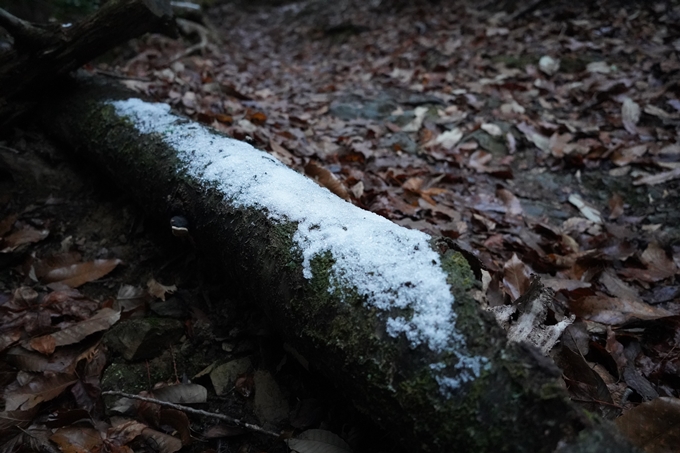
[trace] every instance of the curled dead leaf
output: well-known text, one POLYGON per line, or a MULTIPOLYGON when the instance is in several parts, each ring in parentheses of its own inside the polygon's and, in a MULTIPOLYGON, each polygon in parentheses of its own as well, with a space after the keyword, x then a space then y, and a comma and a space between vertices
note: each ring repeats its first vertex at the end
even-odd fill
POLYGON ((333 193, 343 199, 349 200, 350 198, 348 193, 342 182, 337 179, 334 174, 327 169, 312 161, 310 161, 304 168, 306 174, 313 179, 320 185, 327 188, 333 193))

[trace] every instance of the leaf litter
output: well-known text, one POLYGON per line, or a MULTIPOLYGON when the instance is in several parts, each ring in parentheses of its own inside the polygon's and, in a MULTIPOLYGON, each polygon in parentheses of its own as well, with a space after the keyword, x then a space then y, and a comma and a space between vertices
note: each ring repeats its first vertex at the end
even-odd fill
MULTIPOLYGON (((294 8, 239 9, 235 4, 217 4, 206 13, 218 37, 199 31, 185 32, 201 42, 150 35, 130 44, 136 55, 130 60, 99 64, 129 78, 127 85, 239 139, 245 139, 301 173, 308 173, 341 197, 400 224, 456 239, 475 252, 490 276, 480 302, 500 311, 519 313, 513 332, 542 332, 537 344, 563 329, 562 339, 549 353, 563 370, 572 399, 610 419, 622 413, 617 423, 641 449, 656 452, 676 443, 674 431, 658 421, 677 417, 678 314, 680 309, 678 187, 678 136, 680 104, 676 79, 679 7, 661 2, 646 5, 543 3, 533 15, 487 10, 465 3, 372 6, 366 2, 338 2, 320 9, 308 2, 314 22, 294 8), (554 294, 531 297, 532 278, 553 289, 554 294), (343 22, 363 31, 338 35, 332 30, 343 22), (569 345, 577 338, 582 347, 575 352, 569 345), (217 45, 218 41, 231 43, 226 52, 217 45)), ((110 308, 106 299, 92 300, 66 287, 85 287, 111 272, 118 276, 121 257, 90 254, 84 263, 79 256, 64 257, 61 266, 41 266, 48 254, 27 258, 21 272, 29 285, 62 283, 51 293, 10 285, 0 309, 3 325, 1 346, 16 368, 70 377, 70 363, 84 363, 93 358, 65 350, 96 339, 100 328, 81 323, 110 308), (70 345, 57 345, 54 328, 78 331, 70 345), (35 354, 64 355, 45 365, 35 354), (39 353, 24 349, 33 339, 39 353)), ((48 220, 14 207, 0 224, 4 255, 25 257, 26 251, 53 239, 66 240, 48 220)), ((125 317, 146 311, 149 298, 140 281, 129 281, 115 303, 125 317)), ((111 426, 104 443, 123 446, 140 435, 149 425, 127 420, 111 426)), ((51 378, 33 383, 46 394, 26 392, 26 380, 11 404, 20 406, 53 395, 61 386, 48 384, 51 378)), ((166 303, 181 304, 181 293, 149 288, 152 297, 168 296, 166 303)), ((27 428, 35 408, 11 411, 27 428)), ((204 320, 196 313, 189 324, 195 336, 204 320)), ((156 438, 170 452, 178 443, 156 438)))

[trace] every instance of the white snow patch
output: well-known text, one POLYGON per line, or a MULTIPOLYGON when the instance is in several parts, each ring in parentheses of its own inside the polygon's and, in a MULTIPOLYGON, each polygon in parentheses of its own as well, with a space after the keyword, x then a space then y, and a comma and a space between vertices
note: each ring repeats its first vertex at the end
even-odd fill
POLYGON ((388 318, 387 331, 393 338, 404 333, 413 346, 426 345, 433 351, 454 353, 458 358, 458 375, 454 378, 444 375, 443 364, 433 365, 442 392, 448 394, 462 383, 478 376, 487 362, 485 357, 472 356, 467 353, 464 338, 455 328, 454 298, 450 292, 438 255, 428 244, 429 236, 419 231, 405 229, 373 213, 362 210, 339 198, 309 179, 291 170, 269 155, 243 142, 219 136, 207 128, 172 114, 167 104, 147 103, 137 98, 111 102, 118 114, 130 117, 140 132, 160 134, 164 141, 175 149, 188 174, 220 188, 231 204, 238 207, 253 207, 263 210, 271 219, 299 223, 294 238, 302 253, 304 278, 312 278, 311 259, 329 251, 335 261, 332 269, 333 283, 353 287, 374 307, 386 312, 393 308, 412 310, 413 316, 408 320, 402 317, 388 318))

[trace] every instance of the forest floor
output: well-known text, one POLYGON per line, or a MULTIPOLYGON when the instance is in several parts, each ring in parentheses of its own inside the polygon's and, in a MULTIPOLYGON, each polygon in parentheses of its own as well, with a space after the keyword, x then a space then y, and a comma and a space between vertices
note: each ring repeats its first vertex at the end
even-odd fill
MULTIPOLYGON (((647 451, 661 451, 678 439, 670 426, 680 418, 680 210, 680 29, 680 6, 673 2, 632 3, 544 1, 533 11, 504 12, 465 2, 365 2, 308 0, 274 7, 251 2, 218 3, 195 21, 181 22, 186 37, 176 40, 153 34, 130 43, 88 68, 91 72, 120 79, 126 86, 264 150, 353 203, 408 227, 453 239, 479 259, 488 274, 479 303, 499 313, 528 290, 533 274, 555 293, 542 327, 574 319, 552 352, 573 399, 616 423, 647 451), (654 421, 661 412, 668 425, 654 421)), ((246 310, 217 310, 216 306, 238 305, 213 268, 188 242, 173 236, 167 219, 148 219, 121 195, 114 181, 100 181, 85 164, 72 162, 34 129, 16 130, 0 146, 3 165, 0 276, 5 411, 26 422, 19 431, 1 425, 4 442, 75 442, 85 417, 93 438, 116 448, 129 444, 152 451, 173 451, 183 444, 192 451, 287 451, 283 441, 264 435, 248 435, 202 416, 188 421, 166 408, 136 406, 137 421, 112 415, 111 407, 123 404, 106 397, 106 416, 97 395, 100 389, 159 394, 158 385, 172 383, 183 398, 199 398, 196 383, 210 389, 205 410, 226 413, 275 432, 319 428, 342 437, 354 451, 398 451, 392 440, 345 404, 328 383, 308 373, 290 349, 278 343, 262 318, 246 310), (152 349, 148 335, 134 348, 115 313, 139 330, 176 339, 152 349), (76 330, 75 340, 53 339, 54 330, 76 330), (162 327, 143 322, 150 317, 168 320, 162 327), (44 359, 56 347, 61 359, 44 359)))

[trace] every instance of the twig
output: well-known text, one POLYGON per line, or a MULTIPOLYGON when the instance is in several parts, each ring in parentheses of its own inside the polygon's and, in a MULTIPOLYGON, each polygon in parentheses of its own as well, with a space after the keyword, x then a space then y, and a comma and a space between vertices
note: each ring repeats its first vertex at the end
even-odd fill
POLYGON ((208 44, 208 38, 209 32, 207 28, 194 22, 183 19, 177 18, 176 22, 183 34, 187 35, 195 34, 199 36, 200 42, 191 46, 175 55, 167 64, 171 64, 185 57, 190 55, 199 50, 204 50, 208 44))
POLYGON ((225 421, 246 429, 280 439, 280 434, 267 430, 259 426, 251 424, 227 415, 209 412, 202 410, 192 408, 185 406, 156 399, 117 391, 106 391, 101 394, 106 395, 118 396, 147 402, 157 404, 164 407, 167 407, 195 415, 200 415, 225 421))

